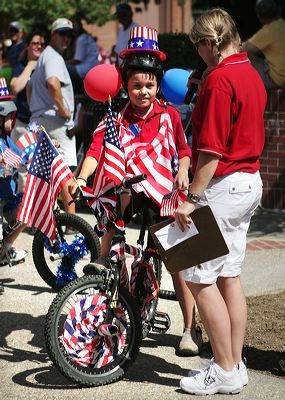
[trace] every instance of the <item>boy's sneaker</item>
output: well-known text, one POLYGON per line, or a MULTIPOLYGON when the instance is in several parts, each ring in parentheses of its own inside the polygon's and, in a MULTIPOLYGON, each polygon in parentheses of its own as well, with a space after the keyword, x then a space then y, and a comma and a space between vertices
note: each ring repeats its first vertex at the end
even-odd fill
POLYGON ((191 356, 198 355, 202 347, 203 342, 202 339, 202 333, 201 328, 197 326, 198 327, 192 328, 185 328, 183 334, 182 338, 180 342, 179 347, 177 351, 177 355, 180 356, 191 356))
POLYGON ((239 362, 237 366, 237 368, 239 372, 241 380, 243 384, 243 386, 246 386, 248 383, 248 375, 246 365, 246 360, 245 358, 239 362))
POLYGON ((19 263, 24 260, 28 253, 26 250, 17 250, 13 247, 12 247, 8 250, 4 248, 3 248, 0 255, 0 263, 1 265, 5 265, 9 264, 9 263, 13 265, 19 263))
POLYGON ((225 371, 216 363, 212 362, 209 367, 202 370, 198 373, 193 376, 189 377, 185 377, 181 379, 180 384, 180 388, 184 391, 191 394, 202 395, 211 395, 216 393, 229 394, 234 394, 238 393, 242 390, 243 386, 239 372, 236 366, 232 371, 225 371))

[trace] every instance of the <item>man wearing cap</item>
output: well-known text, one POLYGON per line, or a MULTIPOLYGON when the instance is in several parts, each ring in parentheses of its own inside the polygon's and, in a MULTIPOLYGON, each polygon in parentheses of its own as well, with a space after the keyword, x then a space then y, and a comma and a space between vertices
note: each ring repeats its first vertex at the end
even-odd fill
MULTIPOLYGON (((49 44, 39 57, 37 65, 27 87, 27 92, 31 115, 31 121, 36 121, 44 126, 50 137, 58 142, 60 146, 59 151, 68 165, 72 168, 77 165, 75 137, 69 138, 66 133, 73 125, 74 99, 74 94, 71 80, 62 55, 70 43, 73 32, 73 25, 71 21, 65 18, 59 18, 52 23, 51 34, 51 39, 49 44)), ((70 207, 68 203, 71 199, 66 186, 64 186, 62 192, 62 199, 65 211, 71 213, 75 212, 74 202, 70 207)))
POLYGON ((8 61, 13 71, 14 66, 18 63, 18 58, 20 54, 24 49, 25 48, 24 33, 22 25, 17 21, 12 21, 9 25, 9 36, 12 42, 12 44, 8 51, 8 61))
POLYGON ((132 28, 138 25, 132 20, 133 14, 131 7, 126 3, 122 3, 117 5, 115 15, 121 25, 119 29, 117 42, 114 49, 114 53, 116 54, 117 60, 116 64, 121 65, 122 61, 118 56, 120 52, 128 48, 128 44, 129 36, 131 28, 132 28))

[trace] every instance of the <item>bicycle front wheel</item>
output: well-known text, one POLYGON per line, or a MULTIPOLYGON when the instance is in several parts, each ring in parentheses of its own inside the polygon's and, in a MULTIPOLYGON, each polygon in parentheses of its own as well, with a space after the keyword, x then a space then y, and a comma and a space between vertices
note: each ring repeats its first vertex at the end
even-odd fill
POLYGON ((114 382, 122 378, 127 370, 138 354, 142 338, 142 331, 140 315, 134 300, 130 294, 124 287, 120 287, 118 293, 118 300, 115 306, 110 307, 110 302, 101 276, 91 275, 86 275, 67 285, 59 292, 49 308, 45 325, 45 336, 46 346, 50 357, 56 367, 65 377, 82 386, 100 386, 114 382))
POLYGON ((96 260, 100 254, 100 242, 98 237, 89 223, 77 215, 64 213, 55 213, 56 229, 56 238, 51 242, 39 229, 35 234, 32 249, 32 254, 34 263, 37 270, 42 279, 51 287, 57 291, 61 289, 67 283, 83 275, 83 267, 87 264, 96 260))

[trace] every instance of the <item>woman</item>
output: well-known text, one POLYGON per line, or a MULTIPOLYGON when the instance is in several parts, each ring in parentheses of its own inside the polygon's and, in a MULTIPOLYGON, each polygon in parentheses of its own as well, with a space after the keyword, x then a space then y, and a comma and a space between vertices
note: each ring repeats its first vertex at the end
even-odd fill
POLYGON ((190 34, 191 40, 195 45, 199 54, 208 66, 207 72, 192 115, 193 137, 192 172, 194 176, 187 199, 176 211, 175 218, 181 229, 186 229, 191 223, 191 213, 199 206, 210 205, 229 248, 229 254, 198 266, 184 271, 184 277, 196 301, 199 312, 210 341, 214 357, 207 368, 190 372, 180 383, 182 390, 192 394, 239 393, 248 381, 247 371, 242 359, 242 351, 247 317, 246 302, 240 280, 240 274, 246 247, 246 236, 251 217, 260 202, 262 193, 262 184, 259 173, 260 164, 259 160, 264 144, 264 131, 263 114, 266 103, 266 92, 260 77, 249 61, 246 53, 240 52, 240 38, 235 25, 230 15, 222 9, 212 9, 201 15, 196 21, 190 34))

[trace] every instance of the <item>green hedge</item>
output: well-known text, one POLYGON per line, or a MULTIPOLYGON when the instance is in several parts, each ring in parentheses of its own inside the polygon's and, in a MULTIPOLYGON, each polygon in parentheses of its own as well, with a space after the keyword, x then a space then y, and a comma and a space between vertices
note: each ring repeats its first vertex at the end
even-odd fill
POLYGON ((175 33, 169 33, 165 34, 159 34, 159 48, 166 53, 167 59, 164 64, 165 66, 165 70, 175 68, 192 69, 196 67, 198 59, 198 55, 196 51, 187 34, 181 33, 173 34, 175 33))

